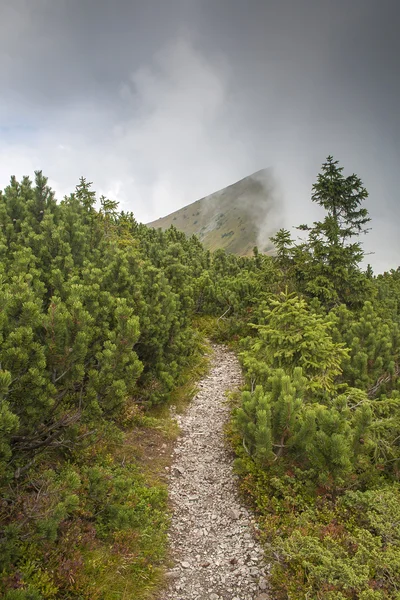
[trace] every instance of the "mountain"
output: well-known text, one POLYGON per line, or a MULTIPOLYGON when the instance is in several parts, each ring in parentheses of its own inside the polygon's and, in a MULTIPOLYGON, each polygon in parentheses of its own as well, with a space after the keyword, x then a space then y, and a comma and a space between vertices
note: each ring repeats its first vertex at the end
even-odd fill
POLYGON ((228 252, 240 255, 249 255, 257 244, 261 252, 268 252, 273 248, 268 238, 278 230, 276 219, 277 209, 274 191, 274 182, 271 171, 267 169, 262 169, 227 187, 182 208, 166 216, 148 224, 148 226, 165 230, 172 225, 189 235, 196 234, 207 249, 213 251, 219 248, 223 248, 228 252))

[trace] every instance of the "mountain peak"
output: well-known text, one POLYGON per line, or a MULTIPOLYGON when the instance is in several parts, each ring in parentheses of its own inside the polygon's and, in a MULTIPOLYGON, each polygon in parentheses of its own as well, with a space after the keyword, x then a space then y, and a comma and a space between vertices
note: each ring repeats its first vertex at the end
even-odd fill
POLYGON ((268 238, 276 232, 276 219, 271 217, 276 214, 276 200, 274 194, 274 181, 271 170, 267 168, 255 172, 230 185, 147 225, 165 230, 172 225, 188 235, 196 234, 205 247, 213 251, 219 248, 224 248, 229 252, 241 255, 250 255, 255 245, 260 246, 260 251, 267 252, 273 248, 268 238))

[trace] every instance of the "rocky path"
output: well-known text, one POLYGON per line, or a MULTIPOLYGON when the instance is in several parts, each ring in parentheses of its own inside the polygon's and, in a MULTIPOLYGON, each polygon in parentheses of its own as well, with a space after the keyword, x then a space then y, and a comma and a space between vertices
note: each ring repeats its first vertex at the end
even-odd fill
POLYGON ((170 539, 175 565, 167 574, 170 586, 160 600, 266 600, 270 598, 267 591, 266 568, 262 556, 262 551, 253 536, 254 522, 246 508, 241 504, 237 492, 237 481, 232 472, 232 456, 224 444, 223 428, 229 416, 225 393, 238 387, 241 382, 241 371, 236 357, 221 346, 214 346, 210 373, 199 384, 200 390, 184 415, 176 415, 182 432, 175 449, 169 484, 170 494, 173 505, 173 515, 170 539))

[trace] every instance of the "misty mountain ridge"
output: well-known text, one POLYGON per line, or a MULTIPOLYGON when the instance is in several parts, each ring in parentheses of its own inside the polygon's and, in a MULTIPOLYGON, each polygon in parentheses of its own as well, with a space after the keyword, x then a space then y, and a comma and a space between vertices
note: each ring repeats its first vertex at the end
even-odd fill
POLYGON ((280 225, 277 223, 279 215, 284 213, 277 200, 275 192, 275 182, 271 169, 262 169, 224 188, 148 224, 149 227, 167 229, 172 225, 189 236, 196 235, 208 250, 212 251, 222 248, 231 253, 244 256, 252 253, 254 246, 258 246, 261 252, 269 252, 274 248, 268 238, 275 234, 280 225))

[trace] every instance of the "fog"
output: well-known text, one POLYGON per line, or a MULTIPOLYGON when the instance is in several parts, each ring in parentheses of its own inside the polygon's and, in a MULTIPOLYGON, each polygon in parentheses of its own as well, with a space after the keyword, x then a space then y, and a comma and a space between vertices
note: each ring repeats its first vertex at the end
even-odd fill
MULTIPOLYGON (((345 168, 344 174, 358 173, 370 193, 366 205, 372 216, 372 231, 365 239, 365 249, 376 253, 367 258, 378 271, 399 265, 398 223, 400 216, 396 171, 398 165, 400 124, 398 105, 399 8, 396 1, 288 0, 239 2, 235 0, 205 1, 137 2, 117 0, 112 5, 101 0, 34 0, 3 0, 0 9, 0 71, 2 79, 0 106, 0 187, 6 186, 10 175, 33 175, 34 169, 43 169, 60 198, 73 190, 81 174, 91 181, 97 191, 119 201, 123 209, 133 211, 139 221, 149 222, 266 167, 272 169, 277 224, 284 223, 286 227, 313 220, 317 214, 311 200, 311 187, 327 154, 333 154, 345 168)), ((261 225, 260 240, 265 236, 261 225)))

